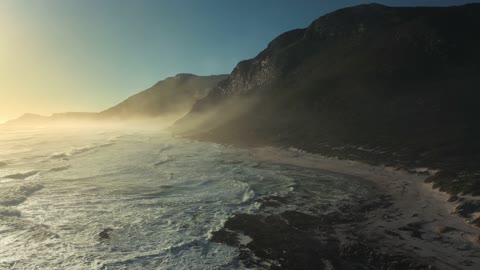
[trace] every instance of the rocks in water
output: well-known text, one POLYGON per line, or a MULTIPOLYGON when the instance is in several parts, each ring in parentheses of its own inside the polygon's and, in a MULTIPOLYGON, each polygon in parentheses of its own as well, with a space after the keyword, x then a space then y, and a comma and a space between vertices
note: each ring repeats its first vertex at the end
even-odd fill
MULTIPOLYGON (((238 214, 229 218, 222 229, 212 233, 212 241, 237 247, 240 254, 239 258, 248 268, 273 269, 433 269, 430 265, 423 263, 421 259, 400 253, 386 253, 376 247, 377 241, 363 237, 361 227, 357 227, 358 222, 364 218, 363 214, 368 213, 376 209, 383 209, 383 204, 366 201, 356 206, 349 205, 330 213, 320 214, 308 214, 295 210, 279 210, 293 203, 289 197, 273 196, 257 200, 268 205, 265 209, 275 207, 270 202, 275 201, 275 205, 281 204, 276 211, 261 211, 257 214, 238 214), (238 235, 247 235, 252 238, 247 244, 241 245, 238 235), (266 261, 270 266, 264 268, 266 261), (343 225, 344 229, 338 229, 343 225)), ((421 223, 413 223, 405 228, 417 237, 421 237, 421 223)), ((403 238, 399 233, 390 231, 385 234, 401 239, 403 238)))
POLYGON ((110 228, 107 228, 105 229, 101 232, 100 232, 98 236, 99 236, 100 240, 107 240, 111 239, 111 235, 109 234, 114 230, 110 228))

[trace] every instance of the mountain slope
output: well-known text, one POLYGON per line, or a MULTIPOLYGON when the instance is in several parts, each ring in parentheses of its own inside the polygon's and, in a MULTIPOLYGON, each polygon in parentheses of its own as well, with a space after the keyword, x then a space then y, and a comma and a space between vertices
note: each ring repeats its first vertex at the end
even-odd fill
POLYGON ((207 95, 210 90, 220 81, 226 78, 226 75, 198 76, 191 74, 180 74, 166 79, 159 82, 150 88, 128 98, 124 101, 117 105, 99 113, 99 117, 104 118, 118 118, 123 119, 143 117, 152 117, 185 114, 190 110, 195 101, 207 95))
MULTIPOLYGON (((480 17, 480 5, 476 4, 455 7, 437 8, 396 8, 371 4, 342 9, 319 18, 306 28, 286 32, 275 39, 255 58, 240 62, 227 79, 223 81, 204 98, 195 104, 191 112, 174 125, 173 130, 180 134, 200 139, 239 144, 291 146, 311 151, 397 166, 418 167, 425 166, 451 170, 456 172, 478 170, 480 158, 480 129, 478 122, 480 115, 480 17)), ((480 182, 470 179, 457 181, 451 188, 456 191, 480 191, 480 182)))

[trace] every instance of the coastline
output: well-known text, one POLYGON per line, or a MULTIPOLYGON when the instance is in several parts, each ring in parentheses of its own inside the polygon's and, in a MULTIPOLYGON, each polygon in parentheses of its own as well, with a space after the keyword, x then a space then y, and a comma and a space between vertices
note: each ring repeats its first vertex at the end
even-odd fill
MULTIPOLYGON (((311 154, 295 149, 284 150, 271 147, 253 148, 249 154, 251 158, 260 162, 299 167, 344 175, 360 179, 374 188, 378 196, 341 210, 334 216, 307 216, 296 213, 284 212, 278 215, 282 220, 277 221, 273 216, 237 215, 228 220, 225 225, 213 238, 214 241, 238 246, 241 254, 240 259, 258 267, 268 269, 289 269, 298 264, 298 259, 306 260, 317 269, 336 269, 344 263, 377 269, 477 269, 480 265, 480 228, 467 223, 462 217, 454 214, 455 204, 448 201, 449 194, 432 189, 432 185, 423 181, 429 176, 424 169, 420 175, 389 167, 374 166, 359 162, 326 157, 316 154, 311 154), (258 254, 260 250, 269 249, 275 251, 275 245, 281 247, 284 241, 290 242, 306 241, 310 238, 319 239, 325 237, 331 239, 322 247, 298 253, 298 249, 289 249, 283 250, 284 255, 258 254), (270 242, 256 241, 263 233, 267 237, 275 237, 275 230, 281 227, 280 235, 287 239, 270 242), (247 243, 234 240, 241 236, 242 240, 247 236, 252 239, 247 243), (264 230, 249 227, 251 223, 268 228, 264 230), (321 258, 312 258, 315 252, 328 255, 321 258), (302 224, 300 228, 291 224, 302 224), (300 232, 310 236, 304 237, 300 232)), ((290 204, 289 198, 275 198, 275 203, 290 204)), ((296 245, 319 246, 324 242, 304 243, 291 244, 296 245)), ((272 204, 268 197, 259 203, 272 204)), ((307 269, 300 266, 296 269, 307 269)))

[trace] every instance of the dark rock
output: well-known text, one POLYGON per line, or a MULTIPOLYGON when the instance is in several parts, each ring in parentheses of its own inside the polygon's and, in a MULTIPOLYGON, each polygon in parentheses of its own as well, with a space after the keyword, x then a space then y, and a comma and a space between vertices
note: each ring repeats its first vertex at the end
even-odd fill
POLYGON ((99 236, 100 240, 107 240, 111 239, 111 235, 109 234, 114 230, 110 228, 107 228, 105 229, 101 232, 100 232, 98 236, 99 236))
MULTIPOLYGON (((375 203, 364 201, 355 206, 349 205, 328 214, 308 214, 297 211, 282 211, 277 214, 260 213, 256 214, 238 214, 228 219, 221 230, 212 233, 212 241, 223 243, 239 248, 239 258, 247 267, 261 268, 262 261, 274 262, 269 269, 332 269, 394 269, 428 269, 428 264, 418 263, 417 259, 407 255, 391 255, 380 252, 376 247, 377 240, 366 239, 361 236, 361 229, 357 223, 364 218, 363 213, 383 208, 382 204, 377 203, 389 198, 381 198, 375 203), (244 247, 239 245, 237 233, 249 235, 253 240, 244 247), (343 224, 351 230, 339 232, 337 227, 343 224), (339 240, 339 234, 344 235, 343 240, 339 240)), ((267 202, 274 199, 279 204, 278 209, 296 202, 288 197, 273 196, 260 199, 258 201, 267 202)), ((400 234, 387 230, 386 234, 403 240, 400 234)), ((306 193, 301 197, 305 200, 313 200, 306 193)), ((420 227, 420 224, 411 224, 409 229, 420 227)), ((300 196, 301 194, 292 195, 288 196, 300 196)))

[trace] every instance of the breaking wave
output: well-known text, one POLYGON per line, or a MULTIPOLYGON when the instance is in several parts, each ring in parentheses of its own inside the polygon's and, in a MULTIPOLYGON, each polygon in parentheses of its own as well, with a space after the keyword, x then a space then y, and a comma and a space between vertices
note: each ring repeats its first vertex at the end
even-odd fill
POLYGON ((112 145, 116 142, 112 141, 107 141, 109 142, 95 144, 93 145, 89 145, 81 147, 74 147, 69 150, 70 151, 62 152, 57 152, 53 153, 48 157, 51 159, 67 159, 70 157, 78 155, 95 150, 95 149, 110 146, 112 145))
POLYGON ((24 202, 30 196, 34 193, 42 189, 44 186, 40 184, 34 183, 28 183, 17 187, 5 188, 0 191, 0 205, 7 206, 15 206, 20 204, 24 202))
POLYGON ((19 173, 17 173, 9 175, 3 176, 3 178, 16 179, 22 179, 22 180, 34 175, 36 175, 40 172, 36 170, 32 170, 34 171, 30 171, 19 173))

